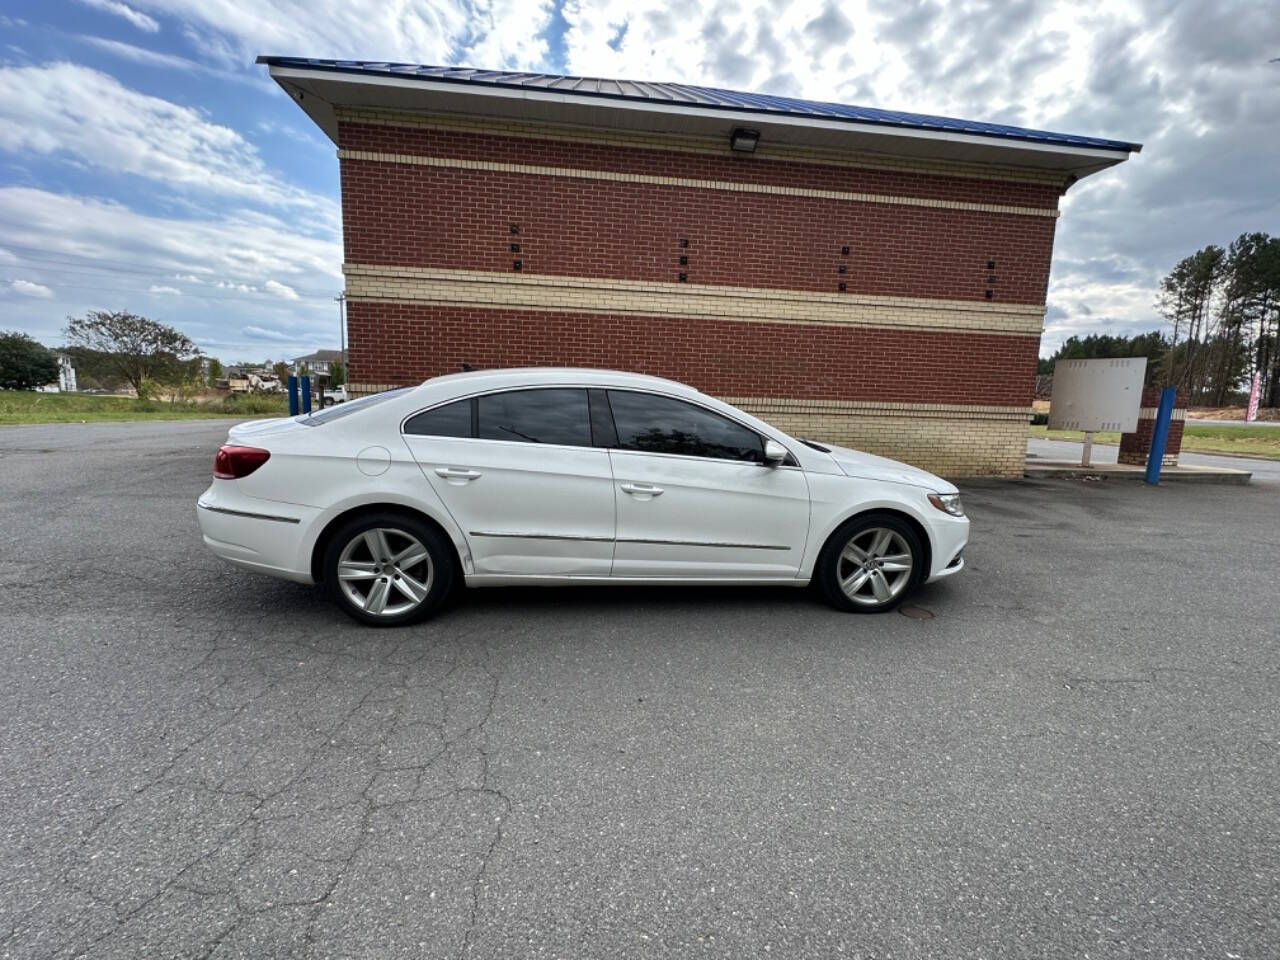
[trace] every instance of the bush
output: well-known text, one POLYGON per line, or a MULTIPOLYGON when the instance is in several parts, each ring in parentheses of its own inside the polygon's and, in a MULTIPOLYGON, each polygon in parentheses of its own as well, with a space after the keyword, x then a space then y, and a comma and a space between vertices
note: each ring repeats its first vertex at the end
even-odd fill
POLYGON ((232 394, 222 399, 222 406, 226 411, 247 416, 264 415, 273 415, 282 416, 287 415, 288 409, 286 396, 282 394, 232 394))
POLYGON ((1032 414, 1031 425, 1042 425, 1047 426, 1049 418, 1049 414, 1046 412, 1036 412, 1032 414))
POLYGON ((30 390, 58 380, 59 374, 58 362, 53 353, 25 333, 14 331, 0 334, 0 389, 19 390, 30 390))

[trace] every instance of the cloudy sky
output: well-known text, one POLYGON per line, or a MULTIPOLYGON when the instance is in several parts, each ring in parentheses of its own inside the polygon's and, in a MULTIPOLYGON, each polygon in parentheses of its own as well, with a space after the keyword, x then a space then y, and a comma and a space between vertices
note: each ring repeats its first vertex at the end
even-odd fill
POLYGON ((1271 0, 1116 0, 1094 3, 1005 0, 743 0, 701 4, 687 0, 123 0, 5 0, 0 12, 0 329, 21 329, 56 345, 67 315, 95 308, 129 309, 175 324, 223 360, 280 357, 338 344, 336 295, 342 287, 337 168, 333 147, 252 62, 257 53, 466 65, 705 84, 978 119, 1143 142, 1142 154, 1071 189, 1059 227, 1043 352, 1074 332, 1146 330, 1160 323, 1151 308, 1158 279, 1179 257, 1249 230, 1280 231, 1280 61, 1280 8, 1271 0))

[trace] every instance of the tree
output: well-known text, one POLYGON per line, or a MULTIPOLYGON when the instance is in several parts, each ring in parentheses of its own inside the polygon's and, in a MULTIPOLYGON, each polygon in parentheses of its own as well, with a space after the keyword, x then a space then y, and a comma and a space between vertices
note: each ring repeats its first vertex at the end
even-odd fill
POLYGON ((282 384, 286 383, 289 375, 289 370, 288 365, 284 362, 276 362, 272 368, 277 378, 282 384))
POLYGON ((223 377, 223 366, 217 358, 210 358, 208 362, 207 373, 207 378, 208 386, 214 387, 217 380, 223 377))
POLYGON ((127 312, 90 311, 84 318, 68 318, 65 336, 70 344, 101 352, 109 366, 137 391, 142 391, 144 379, 169 384, 180 382, 186 372, 185 362, 199 356, 199 351, 190 339, 175 329, 148 318, 127 312))
POLYGON ((1074 335, 1068 338, 1050 358, 1039 360, 1038 373, 1044 375, 1053 374, 1055 361, 1062 359, 1086 359, 1144 357, 1148 358, 1146 374, 1148 383, 1153 380, 1169 349, 1169 343, 1158 330, 1130 337, 1101 334, 1089 334, 1083 337, 1074 335))
POLYGON ((57 380, 59 375, 59 364, 53 353, 28 335, 17 331, 0 333, 0 389, 21 390, 30 390, 57 380))
POLYGON ((1263 402, 1270 407, 1280 404, 1280 359, 1274 348, 1276 334, 1280 332, 1280 240, 1263 233, 1241 234, 1230 246, 1226 265, 1227 275, 1222 324, 1232 332, 1235 346, 1243 346, 1252 359, 1251 371, 1260 372, 1263 402))
POLYGON ((1200 346, 1213 336, 1211 308, 1225 272, 1226 252, 1220 247, 1209 245, 1194 254, 1181 260, 1163 280, 1157 306, 1173 327, 1173 341, 1163 379, 1168 385, 1185 386, 1193 393, 1202 386, 1206 373, 1200 346), (1185 334, 1186 348, 1178 352, 1179 333, 1185 334))
POLYGON ((334 386, 345 384, 346 380, 346 374, 344 365, 341 360, 336 360, 331 362, 329 368, 330 384, 334 386))

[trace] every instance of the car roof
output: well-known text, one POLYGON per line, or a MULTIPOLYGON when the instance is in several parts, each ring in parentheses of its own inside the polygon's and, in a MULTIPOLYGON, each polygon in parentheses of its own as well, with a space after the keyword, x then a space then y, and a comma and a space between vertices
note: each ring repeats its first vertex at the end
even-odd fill
POLYGON ((477 370, 438 376, 425 381, 421 386, 425 388, 459 388, 470 390, 499 389, 509 387, 566 384, 661 390, 670 393, 698 395, 699 391, 689 385, 665 378, 631 372, 591 368, 561 367, 518 367, 477 370))

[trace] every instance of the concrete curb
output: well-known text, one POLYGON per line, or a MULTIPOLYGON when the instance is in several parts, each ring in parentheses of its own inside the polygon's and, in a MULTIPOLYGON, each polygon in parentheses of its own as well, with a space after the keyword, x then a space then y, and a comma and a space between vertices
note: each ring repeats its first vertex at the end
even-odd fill
MULTIPOLYGON (((1076 463, 1048 461, 1028 462, 1024 470, 1024 478, 1038 479, 1114 480, 1132 482, 1144 482, 1146 472, 1142 467, 1114 464, 1100 464, 1085 468, 1076 463)), ((1251 482, 1252 475, 1250 471, 1191 465, 1184 465, 1176 467, 1166 467, 1161 472, 1160 483, 1203 483, 1244 485, 1251 482)))

